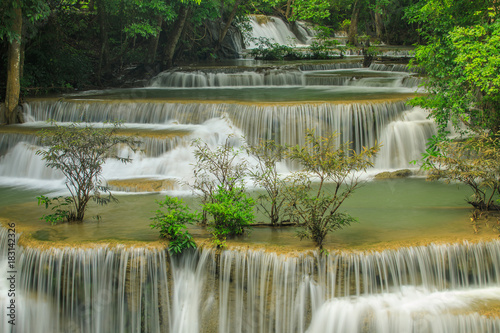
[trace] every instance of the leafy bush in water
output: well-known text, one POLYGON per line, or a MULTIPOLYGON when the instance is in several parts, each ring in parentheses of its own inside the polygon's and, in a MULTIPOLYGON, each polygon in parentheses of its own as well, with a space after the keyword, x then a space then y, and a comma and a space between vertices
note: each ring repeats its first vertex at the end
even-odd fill
POLYGON ((66 207, 74 205, 73 198, 71 197, 65 197, 61 196, 50 199, 50 198, 42 195, 37 197, 38 201, 38 205, 45 205, 46 210, 47 209, 52 206, 51 211, 52 209, 53 213, 44 215, 40 218, 53 225, 66 221, 70 221, 75 219, 74 213, 66 207))
POLYGON ((349 215, 338 210, 343 203, 361 183, 360 177, 356 172, 365 170, 373 165, 373 158, 381 146, 377 145, 370 148, 363 147, 359 153, 353 150, 350 142, 339 143, 339 134, 335 133, 327 137, 317 137, 313 131, 308 131, 305 145, 292 147, 289 154, 292 160, 299 162, 302 166, 302 171, 295 172, 288 178, 292 185, 286 187, 286 194, 289 204, 290 213, 295 221, 302 227, 298 237, 310 239, 322 250, 323 243, 328 233, 342 228, 356 220, 349 215), (317 181, 314 185, 310 176, 316 177, 317 181), (326 186, 329 182, 334 189, 329 190, 326 186))
POLYGON ((116 132, 120 124, 116 123, 109 127, 95 127, 90 124, 81 125, 76 122, 67 126, 56 125, 52 128, 41 130, 38 135, 46 148, 38 150, 36 154, 42 156, 46 166, 60 171, 66 177, 66 186, 70 193, 70 198, 50 200, 44 197, 39 198, 39 204, 45 204, 46 208, 54 204, 53 210, 56 209, 56 217, 45 219, 53 224, 64 220, 82 222, 90 199, 102 206, 112 201, 117 201, 111 194, 108 187, 103 185, 102 172, 102 167, 107 158, 114 158, 124 163, 132 161, 127 157, 121 157, 114 153, 118 145, 128 145, 133 151, 139 142, 133 138, 117 136, 116 132))
POLYGON ((272 225, 277 225, 283 223, 283 218, 282 213, 286 205, 286 198, 284 194, 287 184, 278 171, 277 163, 283 161, 287 152, 287 147, 279 144, 272 140, 261 141, 258 145, 247 147, 248 154, 253 156, 257 162, 256 166, 249 170, 249 175, 253 178, 255 185, 264 189, 264 193, 257 196, 258 209, 264 213, 269 219, 272 225))
POLYGON ((150 219, 154 222, 149 226, 152 228, 160 229, 160 237, 170 239, 169 248, 173 253, 177 254, 181 253, 184 249, 192 248, 196 248, 196 243, 193 241, 192 236, 188 231, 186 225, 198 221, 200 217, 198 213, 189 213, 189 208, 184 204, 182 199, 166 196, 165 201, 156 201, 161 208, 155 211, 155 216, 150 219))
POLYGON ((473 192, 472 197, 466 201, 480 211, 496 210, 500 210, 500 206, 494 202, 500 195, 500 132, 494 135, 483 133, 481 136, 469 138, 463 141, 453 141, 443 140, 436 142, 439 138, 435 136, 429 140, 429 147, 423 155, 424 164, 423 168, 430 171, 429 178, 433 180, 440 179, 447 181, 458 181, 468 186, 473 192))
MULTIPOLYGON (((207 143, 197 139, 193 143, 195 156, 197 161, 194 167, 194 182, 188 185, 194 190, 201 194, 201 204, 217 202, 214 198, 215 194, 220 186, 229 191, 238 187, 241 191, 244 186, 243 180, 247 172, 247 163, 239 158, 239 154, 241 153, 241 149, 234 147, 234 137, 230 136, 224 142, 224 144, 214 149, 210 147, 207 143)), ((207 221, 207 213, 204 209, 201 223, 205 225, 207 221)))
POLYGON ((214 244, 218 247, 224 247, 227 236, 243 235, 244 228, 253 223, 254 219, 253 211, 254 203, 253 199, 247 197, 242 188, 225 189, 223 186, 219 186, 217 191, 214 195, 213 202, 207 203, 203 205, 203 209, 212 216, 213 220, 209 224, 212 232, 214 244))
POLYGON ((277 43, 272 43, 269 38, 263 37, 259 37, 257 42, 258 48, 253 49, 250 53, 255 59, 266 60, 273 60, 296 59, 301 57, 295 53, 293 47, 289 45, 284 45, 277 43))

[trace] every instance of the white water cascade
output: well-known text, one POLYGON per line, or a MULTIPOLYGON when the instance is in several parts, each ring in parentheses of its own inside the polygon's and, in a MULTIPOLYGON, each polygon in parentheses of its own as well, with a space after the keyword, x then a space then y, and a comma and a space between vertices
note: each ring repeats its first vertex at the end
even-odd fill
MULTIPOLYGON (((164 139, 144 137, 143 152, 133 155, 132 163, 125 165, 111 160, 104 168, 104 176, 114 178, 153 177, 182 179, 191 177, 191 170, 194 159, 190 142, 197 137, 212 143, 214 147, 230 133, 244 137, 248 144, 256 144, 261 139, 274 140, 279 143, 292 145, 304 144, 306 129, 314 129, 318 135, 325 135, 335 131, 341 133, 339 140, 343 142, 352 142, 354 149, 360 150, 362 146, 369 146, 381 141, 388 144, 394 140, 401 144, 398 151, 388 147, 387 161, 381 162, 381 167, 388 168, 407 167, 409 158, 403 154, 408 154, 413 158, 418 152, 411 144, 424 148, 425 142, 413 142, 409 136, 409 147, 398 138, 384 137, 389 128, 405 117, 409 109, 403 102, 368 104, 312 104, 260 106, 243 104, 181 103, 147 103, 127 102, 117 103, 95 102, 83 103, 38 101, 30 103, 25 107, 29 117, 37 121, 31 124, 36 125, 45 120, 54 119, 60 122, 69 122, 85 120, 95 123, 121 119, 129 129, 171 131, 178 134, 164 139), (398 159, 392 156, 404 156, 398 159)), ((15 146, 0 158, 0 180, 6 181, 12 178, 25 178, 37 180, 61 179, 61 175, 54 171, 45 167, 43 161, 35 153, 39 147, 23 142, 15 146)))
MULTIPOLYGON (((224 333, 247 332, 308 332, 359 333, 363 332, 426 333, 470 332, 493 333, 500 329, 500 320, 481 316, 477 311, 500 299, 500 241, 482 244, 434 245, 371 253, 318 255, 313 253, 290 257, 256 251, 224 251, 219 257, 211 249, 184 255, 181 261, 162 250, 116 247, 42 249, 17 247, 17 306, 26 310, 16 313, 20 331, 8 327, 2 332, 67 332, 74 331, 99 333, 146 332, 217 332, 224 333)), ((5 287, 2 275, 0 299, 3 303, 0 314, 5 315, 5 287)), ((0 229, 3 259, 6 255, 6 229, 0 229)))
MULTIPOLYGON (((412 94, 420 80, 405 68, 397 65, 374 65, 369 69, 360 68, 359 63, 340 63, 304 65, 287 68, 283 67, 208 69, 193 71, 175 71, 163 73, 153 80, 150 88, 88 92, 55 100, 33 100, 24 104, 25 119, 29 121, 20 127, 40 129, 48 125, 44 122, 53 120, 61 124, 80 121, 94 123, 121 121, 127 133, 137 133, 143 143, 138 154, 123 150, 122 155, 134 159, 129 165, 109 160, 104 167, 104 177, 109 180, 119 179, 148 178, 190 181, 195 160, 191 141, 200 138, 216 148, 229 134, 241 139, 238 144, 256 144, 262 139, 290 145, 303 145, 306 131, 312 129, 319 135, 328 135, 333 132, 340 133, 339 142, 350 142, 356 151, 379 142, 383 147, 376 161, 376 168, 382 170, 408 168, 410 161, 417 159, 424 150, 428 138, 436 132, 434 122, 427 120, 424 110, 410 108, 398 94, 412 94), (380 101, 369 99, 381 95, 380 101), (356 99, 367 99, 359 104, 356 99), (395 96, 397 101, 390 101, 395 96)), ((28 187, 45 188, 64 187, 63 175, 46 167, 36 151, 42 148, 32 129, 30 134, 3 133, 0 137, 0 184, 7 185, 20 184, 28 187)), ((288 162, 282 172, 287 173, 298 167, 288 162)))
POLYGON ((434 135, 438 133, 434 122, 428 118, 428 112, 417 107, 403 113, 402 117, 397 120, 392 122, 385 127, 380 138, 380 142, 382 142, 383 146, 377 158, 376 167, 382 169, 390 169, 396 166, 409 165, 411 161, 418 160, 425 151, 427 140, 434 135))
POLYGON ((250 24, 252 28, 251 34, 251 38, 245 42, 247 49, 255 48, 258 46, 257 42, 259 38, 267 38, 270 42, 285 45, 290 45, 294 46, 301 45, 306 45, 310 43, 315 34, 315 32, 302 22, 294 22, 294 30, 280 18, 271 16, 263 16, 250 16, 250 24))
POLYGON ((159 74, 151 80, 150 86, 157 88, 195 88, 218 87, 248 87, 271 86, 345 86, 380 87, 397 88, 401 87, 410 88, 417 88, 421 82, 420 78, 416 77, 400 66, 395 71, 393 66, 375 66, 369 69, 361 69, 358 63, 347 63, 341 68, 333 66, 313 66, 302 68, 259 68, 251 70, 228 72, 219 72, 211 70, 193 70, 189 71, 175 70, 166 71, 159 74), (383 78, 377 75, 384 75, 383 78))
MULTIPOLYGON (((43 126, 43 121, 54 119, 62 123, 86 120, 95 123, 120 119, 128 130, 146 133, 142 140, 142 151, 135 153, 124 151, 123 156, 132 158, 131 164, 123 164, 117 161, 108 161, 104 167, 104 177, 109 180, 145 177, 186 181, 192 178, 192 166, 195 162, 191 141, 200 137, 214 148, 223 142, 224 138, 231 134, 244 139, 249 144, 257 144, 260 139, 273 140, 282 144, 303 145, 306 131, 313 128, 318 135, 327 135, 333 132, 341 133, 339 142, 352 142, 352 147, 358 151, 364 146, 371 146, 378 142, 382 143, 383 147, 376 161, 376 168, 382 170, 408 168, 411 161, 417 159, 424 150, 427 139, 436 132, 434 123, 426 118, 424 110, 412 109, 401 102, 366 104, 334 104, 330 103, 286 105, 257 105, 233 103, 204 103, 108 102, 90 101, 85 103, 65 101, 39 101, 26 104, 27 118, 35 120, 25 126, 43 126), (173 133, 165 137, 157 133, 173 133)), ((6 185, 19 183, 29 187, 63 186, 63 177, 59 172, 45 167, 41 157, 35 154, 40 148, 34 135, 4 135, 3 140, 5 148, 0 156, 0 183, 6 185)))

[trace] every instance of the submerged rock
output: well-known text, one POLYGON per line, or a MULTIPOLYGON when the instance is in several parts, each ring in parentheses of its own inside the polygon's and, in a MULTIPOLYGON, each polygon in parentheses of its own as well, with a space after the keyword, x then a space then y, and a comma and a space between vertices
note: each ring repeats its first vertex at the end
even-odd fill
POLYGON ((378 174, 373 178, 377 179, 388 179, 401 178, 405 178, 413 175, 412 171, 408 169, 400 169, 402 170, 397 170, 392 172, 386 171, 388 172, 383 172, 378 174))

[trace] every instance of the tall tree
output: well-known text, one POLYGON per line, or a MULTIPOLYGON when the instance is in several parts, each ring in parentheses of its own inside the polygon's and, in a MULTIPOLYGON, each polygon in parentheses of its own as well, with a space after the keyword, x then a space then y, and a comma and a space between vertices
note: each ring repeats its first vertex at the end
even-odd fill
POLYGON ((21 55, 22 45, 23 20, 28 20, 34 22, 43 18, 48 14, 48 7, 43 1, 37 0, 26 1, 18 0, 13 0, 9 1, 4 1, 0 6, 1 12, 0 35, 0 39, 6 39, 8 43, 7 72, 7 76, 4 113, 0 118, 0 122, 8 124, 18 123, 22 121, 22 116, 18 108, 20 92, 20 84, 22 63, 22 59, 21 55))
POLYGON ((102 84, 101 80, 103 73, 109 72, 109 65, 110 61, 109 56, 108 30, 107 23, 107 12, 105 2, 105 0, 97 0, 97 12, 99 24, 99 35, 100 39, 99 58, 99 62, 97 76, 98 84, 102 84))
POLYGON ((364 0, 355 0, 355 1, 352 7, 351 21, 348 32, 348 43, 352 45, 357 45, 358 43, 357 37, 358 31, 358 25, 359 15, 361 7, 361 2, 364 0))
POLYGON ((177 17, 172 25, 166 27, 167 37, 167 41, 164 50, 162 63, 165 68, 169 68, 173 66, 173 63, 176 49, 180 40, 186 25, 189 20, 192 11, 197 10, 195 6, 200 4, 202 0, 179 0, 177 10, 176 8, 177 17))
POLYGON ((178 14, 177 18, 175 22, 172 26, 168 33, 167 42, 165 46, 163 61, 163 65, 167 68, 171 68, 173 66, 174 54, 178 43, 180 39, 186 23, 188 19, 190 11, 191 10, 189 5, 181 5, 178 14))
POLYGON ((243 0, 235 0, 231 11, 228 18, 227 19, 224 26, 220 32, 218 42, 216 46, 216 50, 218 50, 221 48, 223 41, 227 34, 232 23, 236 16, 239 6, 242 1, 243 0))
POLYGON ((22 122, 21 114, 18 109, 20 90, 21 45, 22 31, 22 16, 21 1, 17 0, 13 4, 12 12, 13 14, 13 19, 11 27, 11 32, 16 36, 9 42, 8 53, 7 78, 5 105, 5 111, 3 122, 10 124, 22 122))

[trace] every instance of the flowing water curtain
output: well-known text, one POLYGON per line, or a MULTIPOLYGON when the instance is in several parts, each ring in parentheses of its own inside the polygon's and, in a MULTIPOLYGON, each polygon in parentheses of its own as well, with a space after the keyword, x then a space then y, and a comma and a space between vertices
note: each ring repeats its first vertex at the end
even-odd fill
MULTIPOLYGON (((412 332, 447 332, 445 327, 451 327, 457 332, 493 332, 500 327, 500 321, 468 313, 471 305, 480 302, 497 301, 500 297, 500 241, 481 244, 435 245, 371 253, 319 255, 315 252, 290 257, 259 251, 225 251, 219 256, 212 250, 191 253, 180 260, 169 258, 164 250, 101 247, 86 249, 43 249, 18 247, 18 302, 26 305, 26 311, 19 313, 19 321, 28 332, 66 331, 75 329, 85 332, 257 332, 319 332, 329 326, 332 332, 360 332, 359 328, 369 324, 372 332, 401 332, 410 326, 412 332), (345 311, 349 311, 350 325, 343 321, 345 311)), ((6 245, 7 229, 1 229, 0 240, 6 245)), ((1 255, 7 248, 3 244, 1 255)))
POLYGON ((0 158, 3 156, 16 145, 22 142, 29 144, 35 145, 40 143, 40 140, 34 135, 15 133, 5 133, 0 136, 0 158))
POLYGON ((406 168, 415 160, 420 160, 422 155, 425 151, 428 139, 437 133, 437 127, 433 120, 428 118, 428 112, 418 107, 403 112, 402 116, 384 127, 379 139, 383 145, 376 159, 375 167, 379 169, 388 169, 397 167, 402 168, 406 168))
MULTIPOLYGON (((163 327, 168 327, 170 313, 169 279, 167 275, 167 260, 164 251, 145 251, 141 249, 132 249, 128 250, 103 248, 83 250, 66 248, 62 250, 54 250, 41 251, 34 249, 26 249, 22 252, 19 265, 22 279, 19 288, 27 295, 32 295, 36 309, 32 312, 37 316, 41 306, 48 304, 57 315, 45 318, 42 327, 51 327, 46 331, 65 332, 76 330, 90 332, 161 332, 163 327)), ((27 316, 19 319, 30 324, 37 318, 27 316)), ((35 328, 30 332, 43 332, 35 328)))
POLYGON ((250 40, 245 40, 245 45, 247 49, 257 48, 258 44, 255 41, 262 37, 268 39, 273 43, 278 43, 282 45, 291 45, 295 46, 301 43, 308 44, 315 33, 305 26, 299 23, 300 27, 297 32, 302 32, 297 36, 281 18, 261 15, 256 15, 254 16, 250 16, 250 22, 252 29, 250 40))
POLYGON ((417 88, 422 80, 407 68, 399 65, 390 66, 384 65, 372 65, 369 70, 364 70, 358 74, 363 77, 369 71, 373 72, 377 71, 388 72, 382 77, 370 77, 355 81, 352 76, 356 76, 356 72, 348 72, 348 74, 332 70, 360 68, 358 63, 302 65, 298 68, 272 69, 267 68, 247 69, 226 69, 222 71, 210 69, 187 71, 181 71, 171 70, 160 73, 150 81, 149 86, 154 87, 198 88, 215 87, 237 87, 280 86, 338 86, 349 85, 375 87, 396 87, 417 88))
MULTIPOLYGON (((52 119, 59 121, 75 121, 81 119, 87 119, 97 122, 121 119, 127 123, 158 124, 172 125, 173 131, 179 125, 190 124, 204 126, 208 126, 208 121, 228 115, 230 121, 241 130, 249 144, 257 144, 260 139, 273 140, 280 144, 299 145, 304 143, 306 129, 314 129, 318 135, 327 135, 335 131, 341 134, 341 142, 353 141, 353 147, 357 152, 364 146, 373 146, 375 141, 383 143, 383 152, 377 161, 377 166, 388 168, 408 167, 408 162, 419 157, 418 152, 425 148, 426 136, 433 132, 434 125, 428 121, 413 120, 410 116, 406 116, 411 108, 402 102, 355 104, 312 104, 264 106, 240 104, 184 103, 102 103, 94 102, 84 103, 39 101, 27 104, 31 116, 36 116, 37 121, 52 119), (419 131, 413 135, 407 129, 399 130, 402 125, 419 131), (415 154, 415 145, 421 145, 415 154), (416 144, 414 138, 418 135, 419 139, 416 144), (409 141, 408 145, 400 143, 409 141), (406 118, 405 122, 397 122, 406 118)), ((170 150, 182 144, 183 140, 177 141, 162 150, 170 150)))
POLYGON ((357 149, 364 145, 373 145, 375 139, 380 133, 385 125, 397 117, 401 113, 409 109, 403 102, 368 104, 311 104, 264 106, 240 104, 185 103, 105 103, 91 102, 83 106, 79 103, 65 102, 52 102, 42 101, 30 103, 30 115, 37 116, 36 121, 45 121, 52 118, 58 121, 78 121, 83 119, 94 122, 110 121, 114 119, 119 119, 127 123, 162 124, 168 124, 173 122, 183 124, 202 124, 208 120, 228 114, 235 125, 242 129, 245 136, 251 143, 256 143, 259 139, 276 140, 282 144, 299 144, 304 138, 306 129, 316 129, 318 135, 335 131, 342 133, 344 140, 354 141, 357 149))

